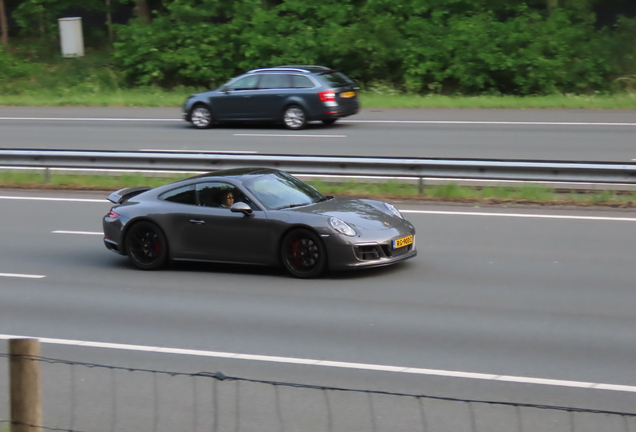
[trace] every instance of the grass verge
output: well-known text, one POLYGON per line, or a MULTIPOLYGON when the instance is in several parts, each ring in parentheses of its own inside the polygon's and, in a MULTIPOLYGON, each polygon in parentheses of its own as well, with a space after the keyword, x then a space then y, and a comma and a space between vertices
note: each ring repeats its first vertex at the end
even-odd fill
MULTIPOLYGON (((558 95, 521 97, 513 96, 472 96, 414 95, 402 94, 386 95, 369 92, 360 93, 361 107, 370 109, 393 108, 470 108, 493 109, 636 109, 636 93, 588 96, 578 95, 558 95)), ((7 94, 0 89, 0 105, 7 106, 79 106, 142 107, 180 107, 190 94, 206 90, 194 88, 178 88, 171 90, 165 90, 155 87, 103 90, 83 86, 77 89, 72 87, 63 88, 31 89, 15 94, 7 94)))
MULTIPOLYGON (((636 192, 608 191, 562 191, 531 184, 514 187, 467 187, 451 183, 446 185, 426 186, 420 194, 417 185, 393 180, 379 183, 373 182, 349 181, 340 183, 328 182, 317 179, 305 181, 314 186, 325 195, 329 195, 371 198, 389 201, 424 201, 506 205, 511 204, 577 206, 591 206, 621 208, 636 208, 636 192)), ((110 191, 126 187, 139 186, 155 187, 190 176, 186 174, 158 175, 147 176, 139 173, 118 175, 52 174, 46 183, 44 173, 37 173, 17 171, 0 172, 0 187, 11 188, 80 190, 91 190, 110 191)))

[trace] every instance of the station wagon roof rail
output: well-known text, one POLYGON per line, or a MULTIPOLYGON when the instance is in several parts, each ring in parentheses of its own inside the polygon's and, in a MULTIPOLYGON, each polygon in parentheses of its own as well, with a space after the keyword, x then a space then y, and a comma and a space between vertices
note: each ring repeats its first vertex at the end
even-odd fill
POLYGON ((252 73, 266 71, 297 71, 307 73, 311 72, 309 70, 297 68, 278 67, 274 67, 272 68, 264 68, 251 70, 247 73, 252 73))

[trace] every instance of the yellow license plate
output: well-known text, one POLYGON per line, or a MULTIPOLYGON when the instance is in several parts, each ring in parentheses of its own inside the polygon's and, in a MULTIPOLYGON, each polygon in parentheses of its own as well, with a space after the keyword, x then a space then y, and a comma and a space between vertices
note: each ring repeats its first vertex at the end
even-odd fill
POLYGON ((413 235, 409 235, 409 236, 399 239, 395 240, 392 241, 392 245, 393 249, 396 249, 412 244, 414 239, 413 235))
POLYGON ((356 94, 355 92, 351 91, 349 92, 345 92, 341 93, 341 97, 344 98, 351 98, 355 96, 356 94))

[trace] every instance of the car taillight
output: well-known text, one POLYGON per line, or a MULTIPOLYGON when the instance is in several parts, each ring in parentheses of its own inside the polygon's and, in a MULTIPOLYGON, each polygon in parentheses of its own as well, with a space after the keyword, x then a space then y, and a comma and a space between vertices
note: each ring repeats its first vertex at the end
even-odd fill
POLYGON ((323 91, 318 93, 318 94, 320 101, 326 102, 331 101, 335 101, 336 99, 336 95, 334 91, 323 91))
POLYGON ((120 216, 119 214, 115 212, 111 209, 107 216, 108 218, 115 219, 119 217, 120 216))

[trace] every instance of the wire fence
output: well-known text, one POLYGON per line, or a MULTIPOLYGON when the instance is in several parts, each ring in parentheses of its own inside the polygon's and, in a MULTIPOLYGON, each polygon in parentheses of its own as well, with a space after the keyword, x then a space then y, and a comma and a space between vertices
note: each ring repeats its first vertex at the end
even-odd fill
MULTIPOLYGON (((363 390, 251 379, 209 372, 187 373, 122 367, 41 357, 27 357, 41 363, 43 385, 44 427, 38 428, 48 431, 83 432, 147 431, 212 432, 301 432, 378 432, 382 431, 463 432, 636 432, 636 414, 553 406, 452 398, 390 392, 363 390)), ((8 427, 11 421, 0 417, 0 431, 8 427)), ((0 357, 9 359, 10 354, 0 353, 0 357)))

